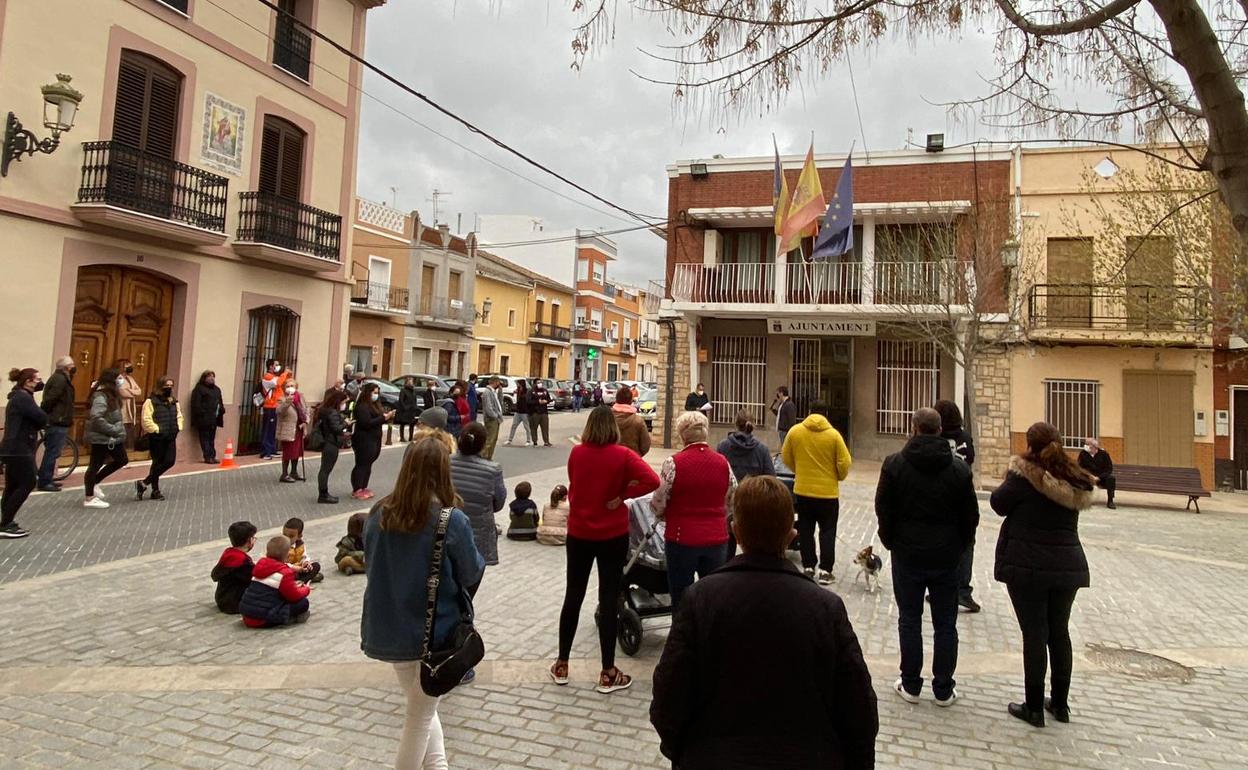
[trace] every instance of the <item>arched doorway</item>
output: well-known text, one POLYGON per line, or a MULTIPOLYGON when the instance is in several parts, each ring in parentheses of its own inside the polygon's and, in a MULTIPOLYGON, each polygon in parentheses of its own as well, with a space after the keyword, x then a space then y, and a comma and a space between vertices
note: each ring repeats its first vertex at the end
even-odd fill
POLYGON ((154 274, 118 266, 87 266, 79 269, 78 273, 71 338, 71 353, 79 365, 74 381, 77 401, 72 435, 80 441, 87 411, 90 386, 103 370, 123 359, 133 362, 133 374, 143 393, 149 392, 157 377, 167 373, 174 288, 174 284, 154 274))
POLYGON ((239 454, 253 454, 259 452, 262 409, 254 404, 253 397, 260 390, 260 381, 266 370, 266 361, 277 358, 289 371, 297 373, 297 362, 300 316, 290 308, 280 305, 267 305, 249 310, 247 340, 242 367, 242 391, 240 399, 239 454))

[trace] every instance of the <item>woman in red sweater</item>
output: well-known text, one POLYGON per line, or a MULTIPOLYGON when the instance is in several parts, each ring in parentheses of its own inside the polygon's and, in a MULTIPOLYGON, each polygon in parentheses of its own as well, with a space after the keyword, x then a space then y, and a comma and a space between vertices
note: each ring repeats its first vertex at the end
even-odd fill
POLYGON ((695 571, 699 579, 722 566, 727 559, 728 527, 736 481, 728 460, 708 446, 709 422, 701 412, 685 412, 675 420, 675 430, 685 448, 665 461, 660 472, 661 485, 652 498, 652 509, 657 517, 666 521, 665 544, 669 588, 673 609, 678 608, 683 592, 693 584, 695 571))
POLYGON ((557 685, 568 684, 568 662, 591 570, 596 560, 598 569, 598 606, 604 609, 598 623, 602 666, 597 691, 605 694, 630 687, 632 680, 615 666, 614 659, 618 617, 615 609, 628 550, 628 510, 623 500, 645 495, 659 487, 659 477, 636 453, 619 444, 619 431, 611 408, 604 405, 591 410, 580 444, 572 449, 568 462, 570 505, 567 529, 567 584, 559 624, 559 654, 549 673, 557 685))

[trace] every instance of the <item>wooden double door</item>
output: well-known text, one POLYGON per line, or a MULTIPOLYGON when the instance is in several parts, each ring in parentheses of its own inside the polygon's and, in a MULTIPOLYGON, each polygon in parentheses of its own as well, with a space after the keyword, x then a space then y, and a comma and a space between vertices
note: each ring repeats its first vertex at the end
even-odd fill
POLYGON ((1194 467, 1194 376, 1191 372, 1169 371, 1124 371, 1124 455, 1122 462, 1126 464, 1168 467, 1194 467))
MULTIPOLYGON (((70 353, 77 363, 77 372, 74 378, 76 404, 73 436, 81 440, 91 385, 103 370, 127 359, 133 366, 132 376, 137 382, 143 394, 150 392, 157 378, 167 373, 174 287, 172 283, 150 273, 117 266, 92 266, 79 269, 76 291, 70 353)), ((177 383, 184 390, 188 383, 177 383)))

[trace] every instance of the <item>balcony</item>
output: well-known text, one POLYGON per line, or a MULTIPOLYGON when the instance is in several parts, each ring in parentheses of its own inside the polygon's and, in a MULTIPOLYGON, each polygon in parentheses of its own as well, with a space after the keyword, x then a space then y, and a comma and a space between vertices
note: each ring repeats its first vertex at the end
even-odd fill
POLYGON ((727 315, 748 315, 763 312, 839 312, 883 316, 954 308, 965 303, 966 287, 971 284, 959 274, 962 266, 954 260, 923 262, 881 261, 869 264, 859 262, 775 263, 732 263, 717 265, 690 263, 676 265, 670 290, 675 310, 709 311, 727 315))
POLYGON ((402 287, 392 286, 387 283, 371 282, 367 279, 357 279, 351 299, 351 310, 365 314, 394 316, 405 316, 409 308, 409 289, 402 287))
POLYGON ((309 272, 336 272, 340 267, 341 216, 306 205, 290 199, 263 192, 241 192, 240 197, 240 211, 237 239, 233 245, 234 250, 241 255, 309 272))
POLYGON ((1120 342, 1196 344, 1209 335, 1211 306, 1208 287, 1185 285, 1036 284, 1029 289, 1027 297, 1027 331, 1031 338, 1070 342, 1120 342))
POLYGON ((622 349, 621 351, 623 355, 632 356, 636 355, 636 341, 630 338, 625 338, 622 342, 622 349))
POLYGON ((226 239, 225 221, 229 181, 224 177, 175 161, 139 151, 125 144, 111 141, 83 143, 84 157, 78 199, 71 209, 80 220, 115 228, 139 232, 193 245, 223 245, 226 239))
POLYGON ((273 64, 305 82, 309 82, 312 41, 310 34, 287 15, 283 13, 277 17, 274 37, 273 64))
POLYGON ((416 312, 420 320, 427 325, 448 328, 457 328, 472 325, 476 318, 476 306, 459 300, 442 297, 430 296, 421 296, 416 312))
POLYGON ((637 342, 637 345, 639 349, 652 352, 658 352, 659 348, 659 339, 656 337, 652 337, 644 334, 637 342))
POLYGON ((571 328, 547 323, 536 322, 532 324, 529 337, 532 340, 552 342, 564 345, 571 344, 572 332, 571 328))

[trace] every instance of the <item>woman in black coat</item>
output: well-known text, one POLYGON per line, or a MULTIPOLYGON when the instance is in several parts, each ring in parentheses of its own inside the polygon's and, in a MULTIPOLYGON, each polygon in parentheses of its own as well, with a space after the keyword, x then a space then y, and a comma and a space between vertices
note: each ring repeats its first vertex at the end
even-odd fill
POLYGON ((1003 519, 996 550, 995 579, 1005 583, 1022 632, 1026 702, 1009 704, 1008 713, 1039 728, 1044 725, 1046 709, 1060 722, 1069 722, 1068 699, 1072 666, 1072 647, 1067 625, 1077 590, 1090 585, 1089 566, 1078 533, 1079 510, 1089 508, 1094 479, 1070 460, 1062 446, 1056 427, 1040 421, 1027 430, 1027 453, 1012 458, 1005 480, 991 495, 991 506, 1003 519), (1051 698, 1044 698, 1046 650, 1051 668, 1051 698))
POLYGON ((216 457, 215 438, 217 428, 222 427, 225 412, 222 393, 219 387, 215 385, 215 372, 208 370, 203 372, 191 394, 190 403, 190 419, 192 427, 196 429, 204 462, 210 464, 220 463, 216 457))
POLYGON ((404 384, 400 391, 398 399, 398 407, 394 422, 400 426, 400 440, 404 441, 414 438, 416 420, 420 413, 423 399, 421 393, 416 390, 414 377, 409 376, 404 378, 404 384))
POLYGON ((47 424, 48 418, 35 402, 32 394, 42 389, 43 383, 36 369, 11 369, 8 379, 15 384, 9 395, 5 413, 5 428, 3 440, 0 444, 0 457, 4 458, 5 474, 5 486, 0 503, 0 537, 13 539, 27 536, 28 532, 20 527, 15 520, 16 515, 36 485, 35 451, 39 432, 47 424))
POLYGON ((314 428, 322 440, 320 468, 318 474, 318 503, 329 504, 337 504, 338 498, 329 494, 328 482, 339 457, 340 451, 349 441, 351 426, 346 416, 346 410, 349 399, 345 391, 334 388, 326 392, 316 412, 314 428))
POLYGON ((394 417, 395 411, 385 411, 380 401, 380 390, 376 382, 368 382, 360 390, 353 413, 355 423, 352 438, 352 446, 355 457, 355 464, 351 472, 353 490, 352 497, 363 500, 371 499, 375 495, 368 487, 373 463, 379 458, 382 444, 382 426, 394 417))

